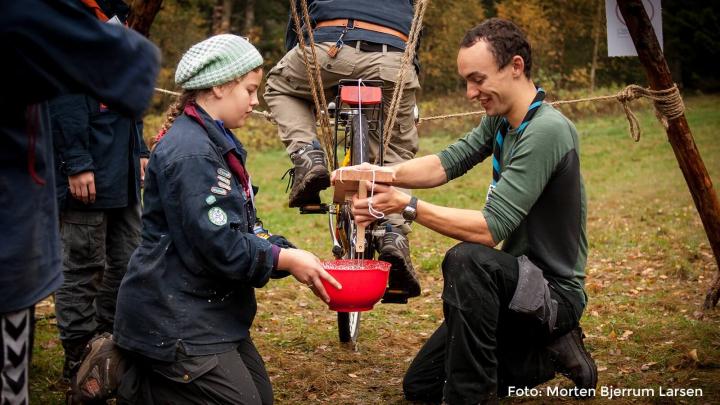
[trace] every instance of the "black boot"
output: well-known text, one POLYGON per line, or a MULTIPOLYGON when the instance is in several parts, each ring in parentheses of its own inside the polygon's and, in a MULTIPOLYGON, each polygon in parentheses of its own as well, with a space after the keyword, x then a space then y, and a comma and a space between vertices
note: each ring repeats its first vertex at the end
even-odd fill
POLYGON ((330 186, 330 176, 327 167, 325 155, 320 146, 319 142, 315 140, 290 156, 294 166, 290 171, 292 178, 292 186, 289 197, 289 207, 293 208, 311 204, 319 204, 320 200, 319 193, 330 186))
POLYGON ((584 335, 580 326, 553 341, 547 348, 554 363, 556 372, 559 372, 573 381, 578 389, 595 389, 597 384, 597 368, 590 354, 585 348, 583 342, 584 335))
POLYGON ((88 343, 92 336, 89 337, 63 340, 61 342, 64 349, 65 355, 63 369, 63 379, 69 382, 76 373, 82 359, 83 354, 88 343))
POLYGON ((389 226, 380 242, 379 255, 379 260, 389 262, 391 266, 389 278, 389 285, 383 297, 383 303, 407 303, 408 298, 418 297, 421 292, 421 288, 411 261, 409 246, 409 242, 406 236, 397 229, 389 226))

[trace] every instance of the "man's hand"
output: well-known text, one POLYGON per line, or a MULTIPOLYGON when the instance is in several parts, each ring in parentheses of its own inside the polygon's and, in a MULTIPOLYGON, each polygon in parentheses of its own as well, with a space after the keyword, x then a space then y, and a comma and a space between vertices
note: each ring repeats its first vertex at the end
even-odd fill
POLYGON ((91 204, 95 202, 96 198, 96 192, 94 178, 94 173, 91 171, 84 171, 68 177, 70 193, 76 199, 81 201, 85 204, 91 204))
POLYGON ((341 284, 332 277, 323 267, 319 259, 313 253, 298 249, 282 249, 279 256, 278 265, 278 270, 286 270, 292 274, 298 281, 308 286, 315 295, 321 298, 324 302, 329 303, 330 299, 320 279, 324 279, 336 288, 341 289, 341 284))
POLYGON ((367 226, 378 219, 370 213, 369 207, 371 204, 374 212, 381 212, 386 215, 401 212, 410 202, 411 196, 402 192, 391 186, 376 183, 372 190, 368 190, 368 194, 372 196, 361 200, 356 193, 353 197, 352 212, 357 224, 367 226))
POLYGON ((141 187, 144 187, 144 180, 146 168, 148 164, 149 160, 149 158, 142 158, 142 156, 139 160, 140 164, 140 183, 141 187))

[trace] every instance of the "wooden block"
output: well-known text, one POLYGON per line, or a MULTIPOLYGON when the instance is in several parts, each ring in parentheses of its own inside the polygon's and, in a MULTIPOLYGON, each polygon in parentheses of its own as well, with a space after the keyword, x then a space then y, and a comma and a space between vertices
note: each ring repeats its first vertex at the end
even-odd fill
POLYGON ((380 168, 373 171, 369 170, 361 170, 353 168, 338 169, 335 180, 333 200, 334 203, 341 203, 352 198, 359 188, 359 182, 362 180, 368 181, 368 188, 373 180, 377 183, 392 184, 392 170, 388 168, 380 168))
POLYGON ((341 168, 336 171, 336 184, 346 182, 353 181, 366 180, 372 182, 373 180, 378 183, 392 184, 392 170, 389 168, 384 168, 382 167, 375 170, 361 170, 354 167, 351 168, 341 168))

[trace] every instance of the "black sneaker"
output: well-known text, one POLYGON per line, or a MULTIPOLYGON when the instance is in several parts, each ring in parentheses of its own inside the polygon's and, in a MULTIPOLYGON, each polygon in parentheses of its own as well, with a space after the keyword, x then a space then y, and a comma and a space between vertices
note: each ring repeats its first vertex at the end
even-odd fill
POLYGON ((597 368, 590 354, 585 348, 583 343, 584 335, 581 328, 577 327, 568 333, 554 340, 547 348, 555 365, 555 370, 573 381, 578 389, 583 389, 587 390, 596 388, 598 376, 597 373, 597 368))
POLYGON ((391 266, 389 278, 389 285, 383 297, 383 303, 407 303, 408 298, 418 297, 422 291, 411 261, 409 247, 409 242, 406 236, 398 230, 389 226, 380 242, 379 255, 379 260, 389 262, 391 266))
POLYGON ((289 197, 289 207, 293 208, 311 204, 319 204, 320 200, 319 193, 330 186, 330 176, 327 168, 325 154, 322 150, 318 141, 314 140, 312 143, 293 153, 290 157, 294 165, 289 171, 292 185, 289 197))

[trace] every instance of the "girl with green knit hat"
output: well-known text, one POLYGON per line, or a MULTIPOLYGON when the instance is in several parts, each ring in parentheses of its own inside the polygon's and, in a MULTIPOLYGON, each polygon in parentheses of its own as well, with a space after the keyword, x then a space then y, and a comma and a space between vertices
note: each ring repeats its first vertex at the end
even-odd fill
POLYGON ((239 36, 225 34, 212 37, 195 45, 186 52, 177 68, 175 81, 185 90, 169 111, 150 160, 145 178, 142 242, 132 257, 119 291, 114 336, 117 344, 132 357, 134 366, 126 376, 119 390, 120 403, 205 403, 268 404, 273 402, 271 385, 264 364, 251 339, 250 329, 256 310, 255 289, 263 286, 272 278, 290 274, 327 302, 329 298, 320 280, 324 279, 340 288, 313 254, 296 248, 281 236, 261 237, 252 232, 256 222, 255 189, 245 165, 247 152, 229 130, 241 127, 258 102, 257 92, 262 76, 262 57, 255 47, 239 36))

